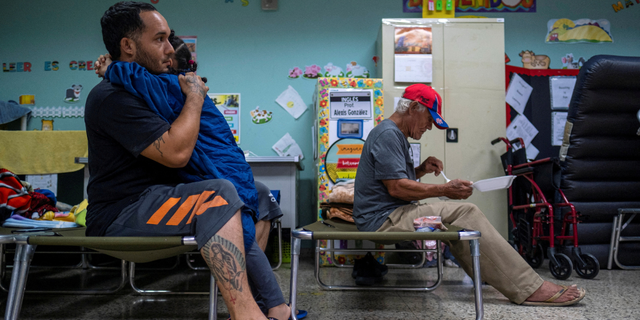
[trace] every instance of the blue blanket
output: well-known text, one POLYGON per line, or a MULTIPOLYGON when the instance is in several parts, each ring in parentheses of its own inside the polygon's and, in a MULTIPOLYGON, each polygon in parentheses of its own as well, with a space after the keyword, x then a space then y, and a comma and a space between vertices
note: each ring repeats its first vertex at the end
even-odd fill
MULTIPOLYGON (((200 129, 196 145, 188 165, 180 170, 180 175, 184 182, 193 182, 211 179, 226 179, 233 183, 236 188, 240 198, 246 204, 242 210, 242 218, 245 253, 255 240, 255 224, 258 214, 258 196, 250 166, 246 161, 242 150, 238 147, 226 121, 223 116, 210 98, 205 97, 201 115, 200 129)), ((186 98, 182 93, 177 75, 168 74, 154 75, 136 63, 114 61, 107 70, 105 77, 112 83, 124 86, 127 91, 144 100, 152 110, 169 123, 173 123, 181 113, 186 98)))

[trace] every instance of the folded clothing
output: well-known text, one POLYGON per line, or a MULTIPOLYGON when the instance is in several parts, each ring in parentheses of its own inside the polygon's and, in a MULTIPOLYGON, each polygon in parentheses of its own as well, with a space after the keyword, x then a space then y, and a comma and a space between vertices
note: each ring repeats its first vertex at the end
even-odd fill
POLYGON ((327 214, 328 218, 331 219, 335 217, 352 223, 355 223, 355 221, 352 214, 353 210, 352 209, 340 208, 330 208, 327 214))
POLYGON ((57 221, 38 220, 34 220, 17 215, 14 215, 5 220, 1 227, 12 228, 35 228, 39 227, 52 228, 68 228, 79 227, 81 226, 73 222, 57 221))
POLYGON ((320 203, 320 207, 323 211, 323 218, 328 219, 337 218, 351 223, 355 223, 353 216, 353 204, 349 204, 328 202, 320 203))

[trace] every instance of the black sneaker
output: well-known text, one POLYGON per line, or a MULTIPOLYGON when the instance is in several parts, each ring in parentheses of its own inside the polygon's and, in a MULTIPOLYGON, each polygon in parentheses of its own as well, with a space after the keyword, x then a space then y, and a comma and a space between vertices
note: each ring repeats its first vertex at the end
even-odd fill
POLYGON ((354 268, 352 272, 352 276, 356 281, 356 285, 362 285, 369 286, 382 281, 383 277, 388 271, 388 267, 380 264, 371 254, 372 253, 368 253, 364 257, 360 259, 356 259, 354 263, 354 268))
POLYGON ((356 278, 359 271, 372 266, 379 271, 381 276, 387 275, 388 271, 388 266, 379 263, 373 256, 370 252, 366 252, 368 253, 362 258, 354 260, 354 267, 352 273, 352 278, 356 278))
POLYGON ((368 252, 365 256, 364 258, 370 265, 374 265, 377 270, 379 270, 382 276, 386 275, 388 272, 388 266, 382 264, 378 262, 378 260, 370 253, 372 252, 368 252))

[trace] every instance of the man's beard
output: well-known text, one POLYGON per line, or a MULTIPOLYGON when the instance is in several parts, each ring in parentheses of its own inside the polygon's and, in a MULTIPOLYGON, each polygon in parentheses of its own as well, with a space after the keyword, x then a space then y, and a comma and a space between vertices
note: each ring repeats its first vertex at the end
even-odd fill
POLYGON ((154 74, 160 74, 166 71, 162 65, 158 65, 158 61, 154 61, 150 54, 142 47, 140 43, 136 42, 137 51, 133 61, 144 67, 151 73, 154 74))

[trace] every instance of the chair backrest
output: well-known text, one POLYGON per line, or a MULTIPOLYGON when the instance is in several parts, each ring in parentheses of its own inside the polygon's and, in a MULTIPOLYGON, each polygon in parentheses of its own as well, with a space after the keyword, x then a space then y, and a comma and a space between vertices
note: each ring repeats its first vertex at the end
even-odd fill
POLYGON ((599 55, 593 57, 583 65, 579 73, 569 108, 560 158, 562 166, 562 178, 561 187, 570 202, 584 215, 588 215, 591 222, 610 221, 619 208, 640 208, 640 137, 636 133, 640 125, 636 116, 640 106, 640 57, 625 57, 605 55, 599 55))

